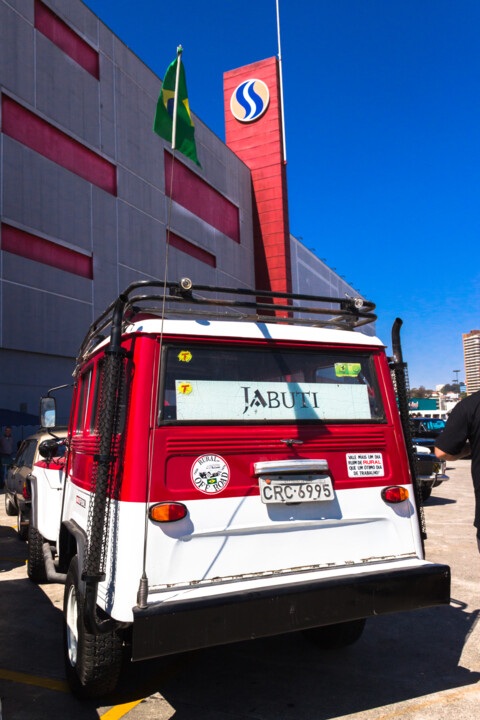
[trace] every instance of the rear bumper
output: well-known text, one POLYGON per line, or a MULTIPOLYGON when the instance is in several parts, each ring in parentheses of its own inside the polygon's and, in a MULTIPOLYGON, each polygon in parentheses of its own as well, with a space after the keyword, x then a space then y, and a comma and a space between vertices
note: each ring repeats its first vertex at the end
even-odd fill
POLYGON ((449 476, 445 474, 433 474, 429 476, 423 475, 418 476, 418 481, 421 485, 425 485, 427 487, 432 488, 436 487, 444 482, 449 480, 449 476))
POLYGON ((24 519, 28 519, 30 515, 31 509, 31 499, 25 499, 22 494, 18 493, 12 493, 9 491, 5 491, 8 497, 16 507, 17 511, 19 511, 24 515, 24 519))
POLYGON ((200 598, 176 600, 151 604, 145 609, 134 607, 132 660, 139 660, 260 637, 270 636, 382 614, 423 608, 450 603, 450 568, 445 565, 423 563, 413 567, 316 580, 227 593, 200 598))

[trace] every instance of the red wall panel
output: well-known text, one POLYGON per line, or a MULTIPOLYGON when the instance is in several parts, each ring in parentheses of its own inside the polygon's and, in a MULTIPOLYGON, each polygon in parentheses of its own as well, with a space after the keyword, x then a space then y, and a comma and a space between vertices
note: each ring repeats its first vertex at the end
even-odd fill
POLYGON ((93 279, 92 257, 87 256, 6 224, 1 223, 1 250, 69 272, 86 278, 93 279))
POLYGON ((63 51, 97 79, 99 79, 99 54, 50 9, 39 0, 35 0, 35 28, 49 39, 63 51))
POLYGON ((191 243, 175 234, 170 231, 169 239, 170 245, 212 267, 216 268, 216 257, 207 251, 191 243))
POLYGON ((255 270, 257 287, 282 292, 291 292, 292 287, 286 170, 283 160, 283 143, 280 112, 278 64, 275 57, 224 73, 224 95, 226 143, 245 163, 251 169, 254 198, 255 270), (230 111, 230 100, 233 92, 243 81, 256 78, 263 81, 269 89, 270 100, 268 108, 261 117, 251 123, 239 122, 230 111))
MULTIPOLYGON (((239 211, 237 207, 197 175, 191 171, 175 157, 173 176, 173 184, 172 199, 179 204, 236 242, 240 243, 239 211)), ((172 155, 166 150, 164 155, 165 163, 165 192, 168 197, 170 196, 172 166, 172 155)))
POLYGON ((113 195, 117 193, 116 167, 102 157, 14 101, 6 95, 2 95, 2 132, 63 167, 113 195))

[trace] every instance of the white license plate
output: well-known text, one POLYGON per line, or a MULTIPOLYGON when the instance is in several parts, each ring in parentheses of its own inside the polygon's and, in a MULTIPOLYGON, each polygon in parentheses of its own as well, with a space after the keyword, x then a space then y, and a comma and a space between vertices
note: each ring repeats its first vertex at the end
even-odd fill
POLYGON ((274 503, 284 503, 282 504, 308 502, 329 501, 334 499, 334 493, 331 478, 327 476, 307 477, 297 477, 288 479, 275 477, 259 478, 259 483, 260 495, 262 502, 267 504, 274 503))

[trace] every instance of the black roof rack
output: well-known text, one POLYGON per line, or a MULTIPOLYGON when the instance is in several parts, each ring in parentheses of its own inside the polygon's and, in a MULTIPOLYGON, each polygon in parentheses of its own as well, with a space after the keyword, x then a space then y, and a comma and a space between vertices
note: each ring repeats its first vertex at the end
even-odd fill
MULTIPOLYGON (((194 285, 189 278, 183 278, 178 282, 167 281, 165 300, 168 305, 163 313, 166 318, 175 317, 190 318, 205 317, 226 320, 239 320, 266 323, 298 324, 319 327, 332 327, 348 330, 376 321, 377 317, 373 312, 375 304, 360 297, 346 297, 341 298, 251 289, 203 285, 194 285), (247 296, 245 300, 212 297, 213 294, 247 296), (315 317, 299 318, 297 314, 307 314, 315 317), (318 307, 318 303, 332 305, 337 307, 318 307), (305 301, 316 303, 316 306, 304 305, 305 301), (198 306, 207 306, 209 310, 199 310, 198 306), (294 305, 294 301, 302 303, 294 305)), ((114 321, 114 315, 123 328, 134 320, 139 313, 162 316, 164 304, 163 281, 146 281, 132 282, 91 325, 80 348, 77 361, 82 361, 95 345, 106 337, 101 335, 114 321), (153 294, 132 294, 137 290, 161 288, 163 293, 153 294)))

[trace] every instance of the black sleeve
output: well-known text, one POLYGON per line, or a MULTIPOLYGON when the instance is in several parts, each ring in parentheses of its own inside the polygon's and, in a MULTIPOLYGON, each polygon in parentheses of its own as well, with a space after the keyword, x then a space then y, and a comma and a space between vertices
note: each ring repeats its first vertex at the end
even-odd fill
POLYGON ((468 417, 468 409, 465 402, 461 402, 455 406, 447 421, 445 428, 441 434, 436 438, 435 445, 442 451, 452 455, 457 455, 464 447, 468 439, 469 426, 468 417))

